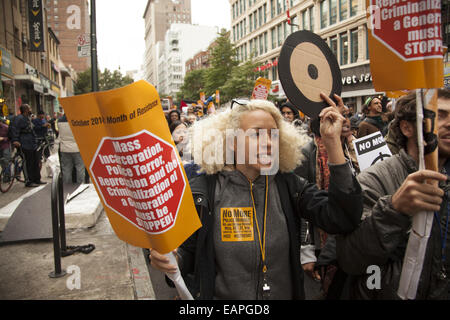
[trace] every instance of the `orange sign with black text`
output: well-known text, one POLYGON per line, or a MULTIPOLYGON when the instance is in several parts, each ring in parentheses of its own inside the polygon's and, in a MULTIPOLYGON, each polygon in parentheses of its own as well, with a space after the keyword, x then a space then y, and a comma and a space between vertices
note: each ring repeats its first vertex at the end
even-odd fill
POLYGON ((162 253, 168 253, 176 248, 201 226, 194 204, 189 184, 163 112, 159 96, 154 87, 145 81, 139 81, 123 88, 60 99, 85 164, 102 202, 115 233, 121 240, 142 248, 153 248, 162 253))
POLYGON ((366 0, 367 8, 369 50, 371 70, 374 87, 378 91, 410 90, 420 88, 438 88, 443 87, 443 61, 441 0, 366 0))

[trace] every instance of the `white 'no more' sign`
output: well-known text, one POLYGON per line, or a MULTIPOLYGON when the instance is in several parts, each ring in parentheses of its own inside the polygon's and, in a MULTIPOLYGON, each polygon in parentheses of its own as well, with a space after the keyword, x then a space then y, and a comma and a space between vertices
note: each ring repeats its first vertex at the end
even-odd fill
POLYGON ((387 158, 393 156, 389 149, 380 131, 377 132, 352 141, 353 143, 360 169, 362 171, 366 169, 374 164, 379 161, 382 161, 387 158))

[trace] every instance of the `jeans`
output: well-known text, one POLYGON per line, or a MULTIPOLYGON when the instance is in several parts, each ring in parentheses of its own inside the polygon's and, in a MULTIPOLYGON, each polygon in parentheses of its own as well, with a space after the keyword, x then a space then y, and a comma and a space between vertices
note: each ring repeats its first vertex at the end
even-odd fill
POLYGON ((79 184, 84 183, 85 177, 85 169, 83 161, 79 152, 71 152, 73 153, 65 152, 61 152, 60 157, 60 164, 62 172, 63 178, 63 183, 72 183, 72 171, 75 166, 76 172, 76 183, 79 184))

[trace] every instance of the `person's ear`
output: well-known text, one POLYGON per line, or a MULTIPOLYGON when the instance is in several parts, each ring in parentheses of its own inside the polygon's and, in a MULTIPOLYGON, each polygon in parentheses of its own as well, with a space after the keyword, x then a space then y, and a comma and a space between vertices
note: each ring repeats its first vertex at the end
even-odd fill
POLYGON ((400 123, 400 129, 403 135, 407 138, 413 138, 415 134, 415 127, 412 123, 405 120, 401 120, 400 123))

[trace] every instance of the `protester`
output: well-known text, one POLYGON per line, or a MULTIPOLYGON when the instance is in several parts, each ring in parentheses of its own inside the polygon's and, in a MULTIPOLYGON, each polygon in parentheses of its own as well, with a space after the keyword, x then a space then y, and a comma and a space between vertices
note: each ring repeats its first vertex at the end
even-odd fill
POLYGON ((179 110, 175 109, 173 110, 171 110, 168 114, 168 122, 169 126, 172 122, 179 120, 177 121, 181 121, 181 114, 179 110))
POLYGON ((51 126, 46 120, 44 111, 38 111, 37 116, 32 122, 34 126, 34 130, 38 139, 41 138, 42 140, 46 136, 48 129, 52 127, 51 126))
POLYGON ((173 138, 176 145, 180 143, 184 140, 186 139, 187 131, 187 126, 185 123, 178 120, 174 120, 169 126, 170 133, 171 133, 173 138))
POLYGON ((25 186, 28 187, 35 187, 39 185, 46 184, 46 182, 41 181, 41 177, 39 165, 39 156, 37 149, 36 135, 33 129, 33 126, 30 119, 31 111, 31 107, 27 104, 20 105, 20 114, 15 119, 12 128, 12 142, 15 147, 21 148, 24 154, 25 158, 27 173, 28 177, 25 186))
POLYGON ((307 127, 300 117, 299 111, 297 109, 291 102, 288 101, 284 103, 281 106, 280 110, 282 115, 285 120, 291 123, 297 127, 306 131, 309 129, 307 127))
MULTIPOLYGON (((326 95, 321 96, 332 106, 321 111, 321 135, 329 153, 330 179, 329 192, 318 190, 316 186, 292 173, 302 159, 299 146, 307 141, 306 136, 299 135, 295 127, 285 121, 277 108, 270 101, 254 100, 247 104, 236 104, 230 109, 226 109, 196 123, 192 129, 194 138, 198 135, 202 139, 193 139, 193 152, 199 151, 204 156, 194 159, 206 174, 192 179, 190 183, 197 209, 203 226, 177 249, 177 255, 181 271, 193 296, 199 299, 304 299, 303 278, 299 256, 300 250, 297 235, 299 229, 298 218, 302 216, 331 233, 348 233, 358 225, 362 208, 360 188, 353 178, 342 151, 339 147, 343 118, 335 109, 335 105, 326 95), (223 225, 220 218, 228 209, 236 214, 245 212, 247 218, 234 220, 238 224, 247 222, 247 227, 252 231, 243 239, 238 237, 231 241, 224 241, 223 235, 230 235, 223 225), (221 157, 210 155, 205 149, 232 151, 232 160, 223 152, 221 157), (230 131, 241 134, 241 138, 225 139, 230 131), (251 153, 252 144, 267 152, 251 153), (236 154, 243 154, 242 162, 236 154), (256 163, 249 161, 256 156, 256 163), (270 133, 263 135, 265 128, 270 133)), ((175 270, 166 257, 151 249, 152 265, 162 271, 171 273, 175 270)))
POLYGON ((190 113, 189 115, 188 113, 188 125, 192 125, 196 122, 194 121, 197 121, 197 117, 194 113, 190 113))
POLYGON ((337 250, 339 264, 346 272, 354 277, 350 290, 350 299, 399 299, 397 294, 404 256, 408 241, 413 216, 422 212, 434 212, 435 217, 427 244, 423 267, 418 285, 416 299, 449 299, 448 269, 450 271, 450 262, 447 258, 450 254, 448 231, 449 207, 449 183, 447 179, 450 172, 450 90, 441 88, 438 92, 438 157, 440 173, 428 170, 417 171, 419 154, 417 139, 416 112, 416 93, 412 92, 406 96, 399 99, 396 105, 395 119, 391 129, 395 131, 398 146, 402 149, 398 154, 374 165, 362 172, 358 177, 363 189, 364 203, 363 219, 359 227, 350 234, 337 237, 337 250), (380 268, 379 287, 375 289, 368 286, 367 282, 369 275, 368 266, 376 266, 380 268), (439 186, 425 183, 426 180, 430 182, 439 182, 439 186))
POLYGON ((381 99, 377 97, 371 97, 366 100, 363 108, 363 112, 366 116, 359 124, 358 134, 358 138, 360 138, 369 135, 378 131, 381 131, 383 134, 383 136, 386 135, 387 129, 387 122, 383 121, 382 116, 382 106, 381 99))
MULTIPOLYGON (((336 260, 335 240, 332 236, 327 234, 322 230, 314 228, 302 219, 301 234, 301 257, 303 256, 301 263, 305 273, 315 280, 322 281, 322 291, 323 298, 332 299, 339 299, 341 295, 340 279, 346 277, 338 268, 336 260)), ((306 160, 293 172, 306 179, 311 183, 316 183, 319 189, 327 190, 329 185, 329 177, 330 173, 328 165, 328 155, 320 134, 320 125, 318 119, 312 121, 311 130, 314 135, 314 139, 307 144, 302 150, 306 160)), ((353 175, 359 174, 359 168, 352 142, 355 138, 352 134, 349 117, 349 110, 344 104, 341 98, 336 96, 338 110, 344 116, 345 120, 343 124, 340 138, 343 151, 347 162, 351 168, 353 175)), ((309 288, 304 288, 312 291, 317 291, 313 284, 309 283, 309 288)))
POLYGON ((72 173, 75 168, 76 174, 76 183, 79 184, 84 183, 85 179, 85 167, 77 144, 72 133, 70 126, 67 119, 65 113, 58 121, 59 132, 60 146, 60 162, 63 179, 63 183, 69 184, 74 182, 73 181, 72 173))

